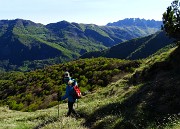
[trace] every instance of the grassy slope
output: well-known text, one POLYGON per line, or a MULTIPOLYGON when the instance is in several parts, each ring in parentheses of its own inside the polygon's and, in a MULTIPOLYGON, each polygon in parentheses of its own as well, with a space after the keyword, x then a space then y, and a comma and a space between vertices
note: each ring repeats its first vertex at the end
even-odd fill
POLYGON ((146 129, 155 128, 166 128, 164 129, 172 128, 176 129, 180 128, 180 120, 178 115, 179 111, 179 87, 180 81, 179 66, 177 65, 179 62, 179 48, 173 48, 168 51, 160 55, 156 55, 144 61, 141 68, 137 69, 136 74, 132 75, 127 75, 123 78, 111 84, 107 87, 99 89, 95 92, 84 97, 79 101, 77 111, 81 114, 81 118, 76 119, 72 117, 65 117, 67 109, 67 104, 60 104, 60 118, 57 118, 57 106, 47 109, 43 110, 39 110, 35 112, 22 112, 7 110, 9 109, 0 107, 0 127, 5 128, 14 128, 18 129, 27 128, 40 128, 47 129, 51 128, 58 129, 81 129, 92 128, 96 129, 101 128, 107 129, 111 128, 118 129, 120 128, 125 129, 148 128, 146 129))
POLYGON ((59 112, 60 116, 58 119, 58 106, 51 108, 43 110, 39 110, 34 112, 23 112, 10 110, 6 107, 0 107, 0 129, 30 129, 34 128, 37 129, 42 128, 47 129, 51 128, 60 129, 67 129, 71 128, 76 129, 86 129, 85 127, 81 126, 81 124, 83 121, 83 119, 75 120, 77 119, 69 117, 65 117, 66 109, 66 104, 62 104, 61 103, 60 108, 59 112))

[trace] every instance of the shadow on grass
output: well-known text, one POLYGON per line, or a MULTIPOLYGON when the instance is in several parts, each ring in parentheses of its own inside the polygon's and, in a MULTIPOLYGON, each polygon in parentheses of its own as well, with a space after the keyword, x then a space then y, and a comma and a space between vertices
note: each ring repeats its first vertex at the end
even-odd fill
POLYGON ((177 115, 180 111, 180 73, 180 69, 179 65, 180 61, 180 47, 172 53, 167 61, 158 63, 158 62, 153 65, 147 71, 146 69, 142 72, 143 74, 138 76, 133 79, 137 80, 135 83, 139 83, 138 82, 139 77, 141 81, 142 79, 143 84, 137 91, 121 103, 120 102, 112 103, 106 105, 96 110, 90 115, 85 115, 85 121, 84 125, 92 129, 105 129, 109 128, 114 129, 134 129, 138 128, 139 129, 143 128, 144 129, 150 127, 159 127, 163 128, 166 123, 170 122, 169 116, 177 115))
MULTIPOLYGON (((121 127, 122 129, 124 128, 131 129, 135 128, 136 129, 136 126, 130 121, 134 121, 134 119, 136 120, 138 110, 137 108, 138 104, 142 101, 141 98, 144 98, 147 92, 146 88, 142 87, 138 92, 130 97, 122 103, 116 102, 117 103, 112 103, 104 106, 95 111, 94 112, 94 113, 87 117, 85 122, 84 124, 90 128, 96 129, 97 128, 105 128, 106 124, 108 124, 108 119, 107 121, 102 120, 105 118, 108 116, 115 116, 114 122, 109 123, 110 124, 114 124, 113 128, 116 129, 117 127, 117 129, 121 127), (93 126, 96 121, 99 121, 97 120, 101 120, 103 121, 102 122, 95 126, 93 126), (123 118, 121 121, 117 122, 116 121, 119 117, 123 118)), ((137 123, 136 121, 135 123, 137 123)))
POLYGON ((179 103, 180 97, 180 89, 178 86, 180 82, 180 81, 177 81, 180 77, 175 77, 174 75, 174 79, 170 79, 168 80, 165 76, 166 81, 162 80, 149 82, 148 84, 144 84, 141 88, 123 102, 121 103, 118 102, 109 104, 102 107, 93 112, 90 116, 87 116, 84 125, 92 129, 104 128, 110 127, 113 129, 127 129, 146 128, 150 125, 154 124, 160 124, 163 122, 167 122, 170 120, 166 117, 172 114, 177 114, 179 113, 180 101, 179 103), (104 119, 109 116, 114 116, 114 119, 108 119, 110 120, 104 119), (102 120, 98 124, 96 123, 98 120, 102 120), (122 118, 123 119, 118 121, 118 118, 122 118))

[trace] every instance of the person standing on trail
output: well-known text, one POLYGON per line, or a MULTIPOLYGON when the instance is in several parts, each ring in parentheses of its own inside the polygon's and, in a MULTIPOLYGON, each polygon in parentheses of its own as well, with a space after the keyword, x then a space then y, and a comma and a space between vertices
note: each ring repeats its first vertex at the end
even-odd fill
POLYGON ((73 96, 74 89, 73 88, 72 84, 74 81, 75 80, 71 78, 69 72, 65 72, 64 77, 64 84, 65 82, 67 86, 66 87, 66 91, 65 95, 61 97, 61 100, 66 100, 64 99, 68 98, 68 111, 67 116, 70 116, 72 112, 75 116, 79 116, 78 115, 74 109, 73 106, 76 100, 73 96))

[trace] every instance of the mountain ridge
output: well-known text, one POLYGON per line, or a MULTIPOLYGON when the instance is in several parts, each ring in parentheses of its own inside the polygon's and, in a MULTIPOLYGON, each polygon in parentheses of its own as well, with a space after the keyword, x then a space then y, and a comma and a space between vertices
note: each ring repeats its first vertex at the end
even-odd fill
MULTIPOLYGON (((16 69, 24 64, 24 62, 32 62, 36 60, 42 61, 52 59, 54 63, 67 61, 71 60, 76 59, 83 54, 87 52, 107 49, 109 47, 121 42, 140 37, 151 34, 159 30, 154 28, 149 29, 145 28, 146 29, 139 28, 136 26, 134 26, 127 28, 111 26, 99 26, 92 24, 85 24, 71 23, 66 21, 62 21, 45 25, 33 22, 29 20, 17 19, 13 20, 0 20, 0 60, 3 68, 7 66, 7 61, 9 65, 8 64, 9 70, 11 66, 16 69), (4 61, 6 64, 3 64, 4 61)), ((47 65, 52 64, 49 60, 47 65)), ((38 66, 43 67, 43 63, 38 66)))
POLYGON ((162 24, 164 23, 161 21, 155 21, 154 19, 150 20, 148 18, 148 20, 137 18, 125 18, 125 19, 117 21, 118 22, 108 23, 107 26, 130 26, 134 25, 132 26, 147 27, 152 27, 152 26, 156 28, 159 28, 160 29, 162 24))
POLYGON ((84 58, 101 57, 115 58, 126 59, 142 59, 147 57, 153 54, 160 49, 168 45, 173 43, 174 39, 172 39, 167 36, 166 36, 165 32, 161 31, 159 31, 154 34, 144 37, 136 39, 134 39, 124 42, 117 44, 113 46, 112 47, 105 50, 100 51, 96 51, 83 54, 80 58, 84 58), (162 42, 159 42, 160 41, 162 42))

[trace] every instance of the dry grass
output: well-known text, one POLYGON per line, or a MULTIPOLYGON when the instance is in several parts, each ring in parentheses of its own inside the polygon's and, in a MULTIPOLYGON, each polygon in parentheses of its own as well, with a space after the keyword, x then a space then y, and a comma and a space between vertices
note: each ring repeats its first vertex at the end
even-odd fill
POLYGON ((0 129, 40 129, 72 129, 70 128, 77 129, 88 129, 84 127, 80 124, 83 122, 83 119, 78 119, 78 120, 72 117, 67 117, 65 116, 67 109, 67 105, 65 104, 61 104, 60 107, 59 114, 60 112, 60 116, 58 119, 58 112, 57 106, 48 109, 35 111, 36 112, 27 112, 13 111, 8 109, 8 107, 0 107, 0 129))

